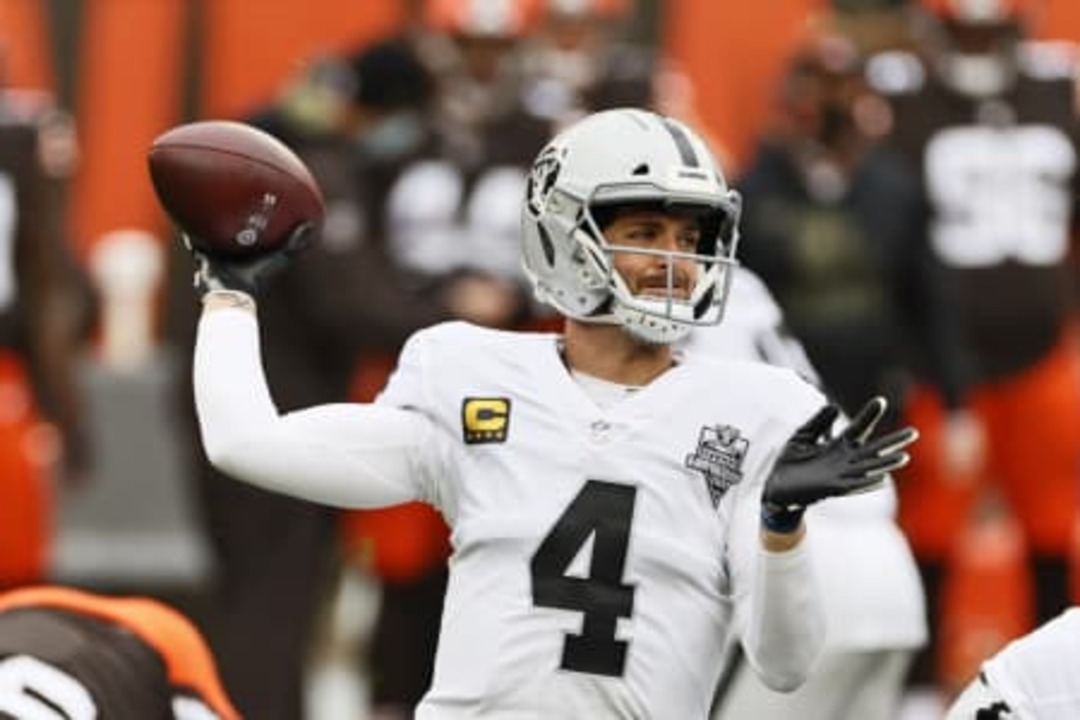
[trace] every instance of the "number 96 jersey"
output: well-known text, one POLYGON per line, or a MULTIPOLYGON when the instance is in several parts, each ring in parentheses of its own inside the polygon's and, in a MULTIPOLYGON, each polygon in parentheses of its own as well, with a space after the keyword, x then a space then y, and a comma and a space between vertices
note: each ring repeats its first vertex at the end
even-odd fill
MULTIPOLYGON (((753 622, 762 602, 759 572, 766 561, 771 582, 797 565, 804 552, 764 553, 757 535, 761 486, 786 439, 826 401, 819 392, 789 371, 760 364, 684 358, 676 367, 604 410, 592 401, 563 366, 557 336, 489 330, 451 322, 416 334, 406 346, 396 371, 378 402, 422 412, 436 428, 416 459, 418 493, 441 510, 452 528, 453 555, 433 685, 419 710, 419 718, 706 718, 720 672, 725 642, 753 622)), ((770 595, 814 593, 811 580, 796 572, 797 581, 770 589, 770 595)))

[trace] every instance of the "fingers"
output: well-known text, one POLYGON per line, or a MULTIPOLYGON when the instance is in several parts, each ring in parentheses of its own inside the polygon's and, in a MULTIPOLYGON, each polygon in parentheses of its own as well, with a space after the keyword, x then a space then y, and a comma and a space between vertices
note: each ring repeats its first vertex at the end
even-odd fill
POLYGON ((880 480, 887 474, 906 466, 910 461, 910 454, 902 450, 918 439, 918 431, 909 427, 888 434, 863 446, 857 458, 849 463, 843 474, 844 478, 865 478, 872 481, 880 480))
POLYGON ((864 450, 879 455, 888 455, 899 451, 915 442, 919 437, 918 431, 912 427, 907 427, 879 437, 865 444, 864 450))
POLYGON ((865 443, 871 435, 876 426, 883 416, 887 408, 887 402, 884 397, 876 396, 866 403, 843 432, 842 437, 857 444, 865 443))
POLYGON ((797 429, 792 438, 794 440, 813 443, 828 432, 839 415, 840 411, 838 407, 832 404, 826 404, 812 418, 797 429))
POLYGON ((904 451, 888 455, 862 458, 849 464, 841 475, 848 480, 862 478, 875 482, 881 479, 886 475, 907 465, 910 461, 910 455, 904 451))
POLYGON ((301 251, 307 247, 310 241, 312 233, 314 229, 314 224, 310 222, 305 222, 297 225, 291 233, 284 248, 284 252, 288 257, 301 251))

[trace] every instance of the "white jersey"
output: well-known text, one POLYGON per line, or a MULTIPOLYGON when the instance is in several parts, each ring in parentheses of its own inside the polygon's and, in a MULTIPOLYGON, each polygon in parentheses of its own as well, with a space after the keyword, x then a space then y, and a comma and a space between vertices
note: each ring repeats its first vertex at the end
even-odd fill
POLYGON ((1009 644, 983 665, 983 672, 989 686, 998 692, 1018 720, 1073 720, 1080 717, 1080 608, 1072 608, 1027 635, 1009 644))
MULTIPOLYGON (((924 594, 916 562, 907 541, 895 520, 897 501, 894 483, 890 480, 878 491, 822 501, 811 506, 806 513, 814 535, 814 559, 822 588, 828 622, 827 647, 831 649, 915 648, 925 644, 928 635, 924 594)), ((719 357, 761 361, 790 368, 813 382, 821 382, 800 343, 784 329, 782 311, 758 275, 740 266, 734 274, 723 322, 716 326, 695 329, 686 343, 687 351, 719 357)))
POLYGON ((376 405, 323 406, 277 418, 259 369, 256 321, 238 310, 217 310, 200 322, 195 368, 196 398, 207 452, 219 467, 252 483, 322 502, 363 507, 420 498, 441 510, 452 529, 453 555, 432 687, 419 708, 417 718, 567 719, 572 718, 706 718, 720 672, 725 640, 734 629, 766 683, 791 689, 805 677, 824 637, 824 624, 809 558, 809 536, 793 550, 771 554, 760 547, 759 495, 785 440, 826 402, 818 390, 790 371, 756 363, 687 361, 608 409, 600 409, 564 368, 556 336, 488 330, 462 323, 448 323, 416 333, 403 350, 397 369, 376 405))

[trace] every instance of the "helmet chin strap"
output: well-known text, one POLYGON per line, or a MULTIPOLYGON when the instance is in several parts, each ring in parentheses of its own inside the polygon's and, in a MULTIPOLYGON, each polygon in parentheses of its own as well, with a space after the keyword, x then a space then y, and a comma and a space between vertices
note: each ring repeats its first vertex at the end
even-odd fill
POLYGON ((589 324, 614 326, 619 327, 637 340, 650 344, 663 345, 672 344, 686 337, 694 325, 666 316, 663 308, 667 307, 666 301, 660 300, 656 301, 657 311, 649 312, 637 307, 629 306, 612 297, 611 301, 605 306, 605 311, 590 315, 573 317, 576 321, 589 324))
MULTIPOLYGON (((640 309, 627 306, 621 303, 616 303, 613 314, 616 321, 622 328, 634 338, 650 344, 663 345, 670 345, 686 337, 692 329, 692 325, 677 320, 646 312, 640 309)), ((667 305, 661 302, 657 304, 667 305)))

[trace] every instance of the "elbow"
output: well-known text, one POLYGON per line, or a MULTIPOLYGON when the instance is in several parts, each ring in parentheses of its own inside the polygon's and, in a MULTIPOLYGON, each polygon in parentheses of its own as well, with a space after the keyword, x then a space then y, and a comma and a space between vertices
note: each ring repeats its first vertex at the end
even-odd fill
POLYGON ((245 475, 244 468, 250 466, 250 460, 252 443, 234 435, 214 437, 204 434, 203 443, 204 452, 210 465, 220 472, 242 479, 245 475))
POLYGON ((758 654, 752 658, 752 664, 760 681, 771 690, 781 693, 790 693, 800 688, 815 669, 824 648, 825 636, 824 623, 809 623, 803 630, 797 641, 785 641, 776 643, 770 651, 758 654))
POLYGON ((231 446, 227 443, 203 441, 203 445, 204 453, 210 465, 217 470, 231 474, 227 468, 231 467, 234 463, 233 459, 235 452, 231 446))
POLYGON ((761 676, 762 683, 772 690, 781 693, 790 693, 795 691, 804 683, 808 676, 807 672, 793 671, 777 672, 770 673, 761 676))
POLYGON ((809 676, 815 663, 817 655, 802 652, 786 655, 782 658, 758 658, 747 656, 754 673, 763 685, 773 691, 780 693, 790 693, 800 688, 809 676))

